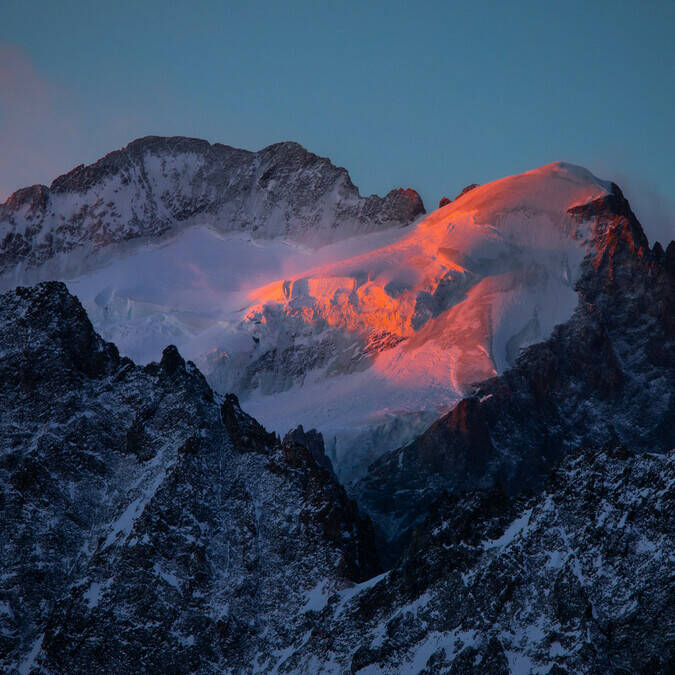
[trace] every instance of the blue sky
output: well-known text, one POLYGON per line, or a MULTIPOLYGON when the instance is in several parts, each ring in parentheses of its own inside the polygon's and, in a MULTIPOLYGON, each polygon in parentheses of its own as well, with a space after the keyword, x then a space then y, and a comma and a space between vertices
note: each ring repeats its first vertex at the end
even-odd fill
POLYGON ((188 135, 253 149, 281 140, 293 140, 347 168, 364 195, 402 185, 417 188, 430 208, 445 194, 452 197, 470 182, 484 182, 560 159, 587 166, 601 177, 618 180, 632 201, 652 238, 675 237, 674 201, 675 167, 675 2, 395 2, 125 2, 26 2, 3 0, 0 24, 0 196, 28 183, 46 182, 80 162, 89 162, 143 134, 188 135))

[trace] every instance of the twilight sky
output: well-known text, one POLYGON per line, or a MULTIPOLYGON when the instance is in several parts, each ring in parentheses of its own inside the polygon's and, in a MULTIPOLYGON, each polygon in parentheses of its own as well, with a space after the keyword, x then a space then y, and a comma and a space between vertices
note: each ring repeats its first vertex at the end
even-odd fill
POLYGON ((279 140, 293 140, 347 168, 364 195, 402 185, 417 188, 430 210, 444 193, 453 198, 468 182, 481 183, 560 159, 588 167, 601 178, 614 179, 623 187, 652 240, 675 238, 675 3, 671 0, 567 2, 397 2, 162 2, 3 1, 0 11, 0 200, 22 185, 50 181, 77 164, 90 162, 142 135, 188 135, 255 150, 279 140))

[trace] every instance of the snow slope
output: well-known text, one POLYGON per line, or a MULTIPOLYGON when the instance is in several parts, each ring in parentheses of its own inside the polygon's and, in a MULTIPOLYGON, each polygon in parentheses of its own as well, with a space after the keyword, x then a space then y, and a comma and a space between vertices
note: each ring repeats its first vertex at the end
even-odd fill
POLYGON ((212 366, 203 364, 218 388, 238 391, 246 400, 247 409, 269 427, 283 431, 295 422, 321 429, 343 480, 350 480, 384 449, 407 441, 470 390, 473 384, 512 366, 521 348, 546 338, 554 326, 570 317, 578 301, 574 286, 581 262, 591 247, 590 229, 573 221, 567 210, 606 195, 611 187, 580 167, 557 163, 473 189, 431 214, 392 243, 377 250, 278 280, 251 293, 252 305, 236 333, 223 340, 220 359, 212 366), (238 349, 242 333, 252 338, 244 355, 238 349))
POLYGON ((523 350, 515 365, 497 377, 486 380, 412 442, 384 454, 369 466, 367 475, 354 486, 351 494, 373 519, 385 539, 391 543, 390 556, 400 552, 432 503, 447 491, 457 494, 498 484, 513 495, 540 489, 553 464, 576 447, 594 447, 611 441, 624 443, 637 452, 668 451, 675 445, 675 240, 664 250, 657 242, 651 249, 642 228, 618 186, 611 185, 612 194, 569 210, 580 226, 592 225, 593 251, 581 263, 581 273, 575 285, 580 300, 571 317, 555 327, 550 337, 523 350))
POLYGON ((256 240, 247 234, 219 232, 212 227, 194 226, 159 242, 150 241, 132 251, 116 251, 106 263, 67 280, 68 288, 80 299, 97 328, 105 338, 116 343, 123 353, 141 362, 155 360, 167 344, 176 344, 188 358, 196 360, 220 341, 231 323, 240 321, 239 311, 250 304, 248 297, 252 289, 284 274, 297 272, 313 267, 318 260, 332 261, 351 255, 353 251, 379 247, 400 234, 390 230, 358 236, 316 250, 286 239, 256 240))
POLYGON ((323 431, 329 453, 342 480, 356 479, 374 458, 413 439, 482 380, 512 365, 521 348, 546 338, 555 325, 568 319, 578 301, 574 286, 580 264, 592 244, 589 229, 573 220, 566 211, 607 194, 610 186, 582 168, 560 162, 472 189, 412 226, 401 228, 416 212, 407 191, 393 191, 385 198, 361 198, 345 171, 293 144, 280 144, 254 154, 186 139, 144 139, 90 167, 79 169, 55 181, 45 198, 49 206, 70 214, 71 229, 30 221, 26 199, 13 196, 2 208, 13 208, 14 229, 37 230, 27 254, 0 278, 0 288, 54 277, 65 280, 82 302, 98 331, 136 361, 149 362, 170 342, 198 364, 218 391, 237 393, 246 408, 267 427, 282 434, 298 424, 323 431), (119 203, 112 226, 88 202, 103 204, 109 192, 119 203), (35 242, 66 236, 47 256, 35 242))

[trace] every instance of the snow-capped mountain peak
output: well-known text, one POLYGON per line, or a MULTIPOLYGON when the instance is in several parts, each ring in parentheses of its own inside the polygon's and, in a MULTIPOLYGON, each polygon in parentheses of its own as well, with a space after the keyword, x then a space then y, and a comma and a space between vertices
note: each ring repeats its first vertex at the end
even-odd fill
POLYGON ((114 245, 126 244, 126 250, 178 233, 193 225, 209 226, 221 233, 244 232, 258 239, 283 237, 316 247, 351 236, 407 224, 425 211, 421 199, 414 190, 396 189, 384 197, 362 197, 345 170, 291 142, 278 143, 255 152, 183 137, 145 137, 109 154, 89 166, 81 165, 54 180, 50 187, 35 186, 18 191, 0 205, 0 272, 22 282, 26 270, 47 265, 51 271, 71 270, 66 258, 71 254, 91 254, 114 245))
POLYGON ((595 228, 591 205, 613 195, 614 186, 581 167, 559 162, 483 185, 469 185, 457 198, 421 219, 423 204, 413 190, 393 190, 385 197, 361 197, 345 170, 291 142, 275 144, 255 153, 195 139, 148 137, 55 180, 49 188, 38 186, 15 193, 0 209, 0 261, 3 287, 50 278, 64 279, 81 300, 98 330, 129 356, 147 363, 172 342, 199 365, 219 392, 235 392, 257 418, 281 435, 299 424, 322 431, 337 472, 344 480, 358 477, 379 454, 407 443, 482 381, 514 365, 522 348, 549 337, 554 326, 568 319, 578 304, 577 283, 584 258, 596 256, 602 233, 595 228))
POLYGON ((558 162, 465 191, 460 197, 433 212, 393 242, 375 250, 287 277, 250 292, 252 304, 238 330, 254 339, 244 360, 233 336, 223 342, 224 361, 204 364, 218 387, 242 391, 251 410, 273 428, 284 428, 293 419, 324 430, 327 436, 337 438, 332 452, 344 478, 371 459, 373 446, 404 441, 471 390, 474 384, 511 366, 522 348, 547 337, 555 325, 570 317, 578 301, 575 285, 582 260, 591 252, 595 238, 591 222, 574 217, 574 209, 610 195, 612 187, 583 168, 558 162), (266 405, 270 394, 275 395, 275 406, 266 405))

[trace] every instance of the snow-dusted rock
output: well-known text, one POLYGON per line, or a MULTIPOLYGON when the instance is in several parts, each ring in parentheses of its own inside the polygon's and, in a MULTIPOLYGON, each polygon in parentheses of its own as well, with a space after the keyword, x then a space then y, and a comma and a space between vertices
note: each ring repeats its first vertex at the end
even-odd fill
POLYGON ((0 667, 7 672, 185 672, 580 673, 667 672, 672 662, 672 572, 675 566, 674 524, 675 454, 633 453, 619 446, 569 453, 538 495, 511 501, 500 488, 441 497, 430 504, 404 555, 387 573, 379 574, 372 527, 334 480, 323 455, 320 434, 297 429, 281 442, 242 410, 235 395, 215 396, 197 369, 170 346, 160 362, 139 368, 96 335, 82 308, 61 283, 49 283, 0 295, 0 667))
POLYGON ((648 453, 635 455, 620 446, 570 454, 550 478, 541 495, 511 503, 499 489, 451 497, 446 495, 436 502, 399 563, 388 573, 356 588, 326 596, 309 639, 296 646, 279 668, 280 672, 315 673, 479 673, 520 675, 526 673, 670 673, 675 657, 672 630, 674 615, 675 523, 672 510, 675 497, 675 450, 663 455, 648 453))
POLYGON ((291 142, 277 143, 255 153, 188 137, 146 137, 135 141, 88 166, 81 165, 53 181, 50 187, 38 185, 18 190, 0 206, 0 273, 21 282, 30 281, 25 272, 48 263, 44 271, 73 273, 73 266, 68 259, 69 252, 78 252, 78 266, 83 267, 82 254, 90 255, 115 244, 130 242, 136 245, 161 238, 196 224, 208 225, 220 232, 246 232, 259 239, 285 237, 315 247, 354 235, 407 224, 425 210, 415 190, 394 189, 384 197, 361 197, 345 170, 291 142))
MULTIPOLYGON (((0 666, 10 672, 196 671, 201 672, 501 672, 666 673, 672 662, 672 572, 675 567, 674 525, 675 455, 611 447, 569 454, 538 495, 511 501, 500 488, 454 496, 437 491, 402 558, 388 573, 379 575, 372 529, 330 474, 318 434, 298 429, 281 442, 242 410, 235 396, 215 396, 197 369, 170 346, 160 362, 139 368, 96 335, 82 308, 61 284, 49 283, 0 295, 0 570, 0 666)), ((601 358, 585 382, 617 383, 614 373, 601 358)), ((668 307, 663 301, 643 317, 644 329, 654 332, 668 307)), ((611 257, 596 262, 619 276, 620 247, 612 247, 611 257)), ((671 251, 641 256, 655 270, 654 257, 672 273, 671 251)), ((657 270, 648 281, 656 290, 666 283, 657 270)), ((657 420, 652 419, 651 442, 659 440, 657 420)), ((468 419, 463 427, 471 438, 474 428, 468 419)), ((524 437, 514 424, 514 443, 524 437)), ((537 418, 527 428, 538 434, 537 418)), ((646 292, 636 287, 634 301, 646 292)))
MULTIPOLYGON (((266 669, 300 635, 312 629, 311 615, 304 612, 308 596, 319 583, 328 591, 338 590, 378 573, 372 525, 361 516, 328 470, 319 466, 299 433, 281 443, 241 410, 235 396, 215 396, 199 371, 169 346, 159 362, 140 367, 118 355, 116 348, 96 335, 80 304, 57 282, 0 294, 0 669, 4 672, 173 672, 266 669)), ((319 439, 310 435, 315 455, 319 439)))

